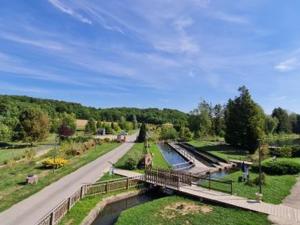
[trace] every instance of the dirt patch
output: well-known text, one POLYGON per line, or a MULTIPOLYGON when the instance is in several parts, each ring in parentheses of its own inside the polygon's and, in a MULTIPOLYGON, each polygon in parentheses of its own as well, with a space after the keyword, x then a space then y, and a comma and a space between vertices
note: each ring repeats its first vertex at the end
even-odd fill
POLYGON ((177 216, 183 216, 188 214, 192 214, 201 213, 205 214, 209 213, 213 210, 212 207, 210 207, 206 205, 199 205, 195 203, 191 202, 185 202, 181 201, 183 202, 179 202, 166 206, 160 213, 163 218, 170 219, 174 218, 177 216))

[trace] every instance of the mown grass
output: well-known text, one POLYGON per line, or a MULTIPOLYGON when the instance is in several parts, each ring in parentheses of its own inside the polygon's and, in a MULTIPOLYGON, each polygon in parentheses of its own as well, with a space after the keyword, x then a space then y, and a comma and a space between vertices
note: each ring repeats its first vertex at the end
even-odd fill
POLYGON ((152 153, 153 157, 153 167, 157 168, 168 169, 170 168, 170 166, 164 158, 162 154, 157 145, 158 144, 151 143, 149 150, 152 153))
POLYGON ((120 144, 116 143, 105 143, 94 148, 79 156, 69 158, 68 164, 61 168, 57 169, 53 172, 53 170, 45 169, 41 168, 41 160, 47 157, 47 155, 33 160, 32 162, 22 162, 18 163, 12 167, 0 168, 0 212, 8 208, 14 204, 26 198, 40 190, 50 184, 64 176, 72 172, 86 164, 96 159, 100 156, 110 151, 115 148, 120 144), (26 176, 30 174, 37 174, 39 178, 39 182, 35 185, 25 185, 26 176))
MULTIPOLYGON (((296 182, 297 176, 293 175, 289 175, 277 176, 266 175, 266 184, 262 186, 263 198, 264 202, 276 204, 280 204, 284 198, 290 194, 291 189, 296 182)), ((242 176, 242 171, 238 171, 228 175, 223 178, 227 180, 232 178, 233 184, 233 193, 239 196, 245 197, 251 199, 255 199, 255 193, 259 192, 259 186, 255 185, 251 186, 243 182, 238 182, 238 177, 242 176)), ((252 180, 259 176, 258 173, 249 172, 251 181, 252 180)), ((218 188, 219 183, 213 184, 218 188)))
POLYGON ((60 222, 59 224, 62 225, 79 225, 94 207, 102 200, 108 197, 117 195, 121 193, 128 192, 135 190, 134 187, 133 189, 116 191, 110 193, 97 195, 86 197, 76 203, 74 207, 66 214, 60 222))
POLYGON ((116 224, 117 225, 162 225, 160 224, 177 225, 189 224, 198 225, 242 225, 266 225, 271 224, 267 219, 266 215, 243 210, 241 209, 225 207, 214 205, 208 205, 183 197, 173 196, 171 197, 166 197, 156 200, 134 207, 122 212, 116 224), (188 204, 192 207, 203 207, 203 211, 192 212, 192 210, 188 210, 184 213, 181 206, 182 203, 188 204), (177 202, 178 205, 174 207, 177 202))
MULTIPOLYGON (((144 143, 135 143, 133 147, 114 165, 118 168, 125 168, 126 163, 130 158, 132 159, 138 164, 139 161, 143 158, 146 153, 146 151, 144 147, 144 143)), ((150 143, 150 147, 149 150, 153 155, 153 167, 165 168, 165 169, 169 168, 169 164, 166 162, 161 153, 158 147, 155 143, 150 143)), ((140 172, 142 171, 140 170, 136 170, 140 172)))
POLYGON ((200 151, 207 151, 213 154, 226 160, 234 159, 237 160, 249 160, 250 157, 245 150, 235 148, 231 146, 221 143, 217 142, 203 141, 195 140, 188 142, 195 147, 200 151))

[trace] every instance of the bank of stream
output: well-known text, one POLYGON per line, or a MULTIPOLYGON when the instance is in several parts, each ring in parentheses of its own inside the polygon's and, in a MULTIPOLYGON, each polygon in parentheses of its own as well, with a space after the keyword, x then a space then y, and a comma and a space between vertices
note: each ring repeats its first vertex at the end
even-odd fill
POLYGON ((162 193, 157 191, 151 191, 144 194, 131 197, 111 203, 105 206, 103 210, 101 211, 96 219, 92 224, 93 225, 111 225, 115 224, 120 214, 125 210, 144 203, 157 199, 161 197, 166 196, 162 193))

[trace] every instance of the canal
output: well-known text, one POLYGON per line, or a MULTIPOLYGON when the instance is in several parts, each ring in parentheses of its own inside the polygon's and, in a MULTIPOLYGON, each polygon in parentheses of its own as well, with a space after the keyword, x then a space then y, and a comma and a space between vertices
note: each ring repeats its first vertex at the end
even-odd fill
POLYGON ((161 142, 158 146, 164 158, 168 163, 170 165, 173 167, 176 165, 181 164, 182 164, 183 167, 186 167, 186 164, 184 164, 189 162, 176 151, 169 146, 169 145, 162 143, 161 142))
POLYGON ((103 210, 101 211, 96 219, 92 224, 93 225, 112 225, 116 223, 118 218, 122 212, 123 211, 125 210, 133 207, 159 198, 165 196, 161 193, 156 191, 156 192, 151 191, 145 194, 132 197, 112 203, 109 204, 105 206, 103 210))

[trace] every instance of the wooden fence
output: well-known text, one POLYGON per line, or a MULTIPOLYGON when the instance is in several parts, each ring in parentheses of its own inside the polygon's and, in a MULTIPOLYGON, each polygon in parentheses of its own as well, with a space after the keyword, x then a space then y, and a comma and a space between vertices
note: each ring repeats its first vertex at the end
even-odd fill
POLYGON ((145 169, 145 181, 149 183, 155 184, 166 187, 170 187, 179 190, 180 186, 189 185, 195 184, 203 187, 233 194, 233 189, 232 180, 221 180, 213 179, 209 176, 195 176, 194 174, 181 171, 168 170, 160 169, 145 169))
POLYGON ((59 222, 70 209, 74 206, 76 202, 87 196, 99 194, 103 194, 120 190, 124 190, 132 188, 140 188, 145 187, 144 176, 139 176, 137 177, 116 179, 108 181, 99 182, 92 184, 85 184, 78 190, 68 198, 60 203, 58 206, 53 209, 36 224, 39 225, 54 225, 59 223, 59 222))

